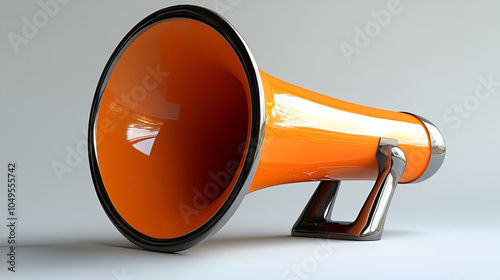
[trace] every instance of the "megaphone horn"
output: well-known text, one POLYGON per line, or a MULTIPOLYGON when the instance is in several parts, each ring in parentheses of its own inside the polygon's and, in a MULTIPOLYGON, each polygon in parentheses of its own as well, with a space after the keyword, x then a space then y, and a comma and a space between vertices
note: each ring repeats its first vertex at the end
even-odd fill
POLYGON ((299 236, 364 240, 380 239, 389 204, 397 184, 421 181, 433 175, 444 161, 445 147, 443 137, 437 128, 425 119, 411 114, 371 108, 342 101, 289 84, 259 70, 246 44, 236 30, 218 14, 198 6, 182 5, 160 10, 147 17, 135 26, 120 43, 105 66, 97 87, 90 115, 88 146, 92 178, 100 201, 107 215, 122 234, 135 244, 150 250, 172 252, 186 249, 203 241, 222 227, 235 211, 246 194, 270 186, 294 182, 321 181, 319 186, 292 229, 292 235, 299 236), (329 216, 340 184, 344 180, 374 180, 375 184, 357 218, 351 224, 332 221, 329 216))

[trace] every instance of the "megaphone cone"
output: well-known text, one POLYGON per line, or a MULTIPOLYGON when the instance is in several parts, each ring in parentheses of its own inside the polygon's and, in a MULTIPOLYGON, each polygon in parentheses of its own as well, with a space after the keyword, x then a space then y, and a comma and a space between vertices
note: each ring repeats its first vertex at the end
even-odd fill
POLYGON ((391 197, 398 182, 406 183, 424 180, 436 172, 444 159, 445 149, 443 138, 435 126, 426 120, 411 114, 375 109, 342 101, 289 84, 259 70, 247 46, 233 27, 219 15, 201 7, 183 5, 167 8, 154 13, 135 26, 120 43, 107 63, 98 85, 92 106, 89 128, 89 154, 92 176, 100 202, 116 227, 135 244, 151 250, 170 252, 186 249, 211 236, 229 219, 247 193, 278 184, 309 181, 322 181, 292 231, 291 235, 369 240, 379 239, 391 197), (351 223, 338 223, 327 218, 341 180, 375 180, 375 185, 357 219, 351 223))

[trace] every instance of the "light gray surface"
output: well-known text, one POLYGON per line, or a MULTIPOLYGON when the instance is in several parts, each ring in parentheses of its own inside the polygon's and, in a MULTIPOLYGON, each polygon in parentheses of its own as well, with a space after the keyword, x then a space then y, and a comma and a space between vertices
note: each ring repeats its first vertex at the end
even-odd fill
MULTIPOLYGON (((0 155, 2 184, 0 188, 0 279, 169 279, 206 277, 224 279, 344 279, 351 274, 355 278, 392 279, 500 279, 499 202, 500 192, 496 169, 499 155, 500 84, 475 93, 488 77, 500 83, 500 1, 401 1, 397 13, 348 62, 340 47, 343 42, 355 46, 356 27, 363 29, 375 19, 370 12, 385 9, 391 1, 271 1, 230 0, 189 2, 215 9, 215 3, 227 3, 231 9, 222 13, 239 31, 250 47, 260 68, 269 73, 297 85, 344 100, 378 108, 416 113, 430 120, 444 132, 448 150, 447 157, 440 171, 426 182, 398 186, 390 210, 381 242, 332 241, 321 243, 314 239, 288 237, 289 231, 317 184, 305 183, 276 187, 250 194, 227 225, 212 239, 183 253, 172 255, 137 250, 115 230, 98 203, 92 184, 86 157, 77 153, 83 147, 90 106, 98 79, 107 60, 119 41, 137 22, 155 10, 181 2, 173 1, 72 1, 63 5, 16 52, 9 40, 9 33, 22 34, 23 16, 30 21, 44 9, 35 1, 0 2, 0 155), (7 271, 7 238, 6 163, 11 160, 18 161, 19 192, 18 217, 18 270, 15 274, 7 271), (57 161, 72 169, 59 179, 53 169, 57 161), (461 114, 454 111, 460 106, 466 109, 461 114), (299 266, 304 274, 296 272, 299 266)), ((338 218, 350 218, 360 205, 371 182, 350 182, 340 192, 338 218)))

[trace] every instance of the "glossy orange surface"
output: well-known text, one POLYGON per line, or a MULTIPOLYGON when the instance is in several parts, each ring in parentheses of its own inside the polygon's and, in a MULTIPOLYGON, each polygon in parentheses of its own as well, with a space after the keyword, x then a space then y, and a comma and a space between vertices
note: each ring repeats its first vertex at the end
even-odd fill
POLYGON ((183 235, 201 226, 222 206, 232 189, 240 171, 246 148, 240 145, 248 142, 249 124, 248 84, 239 82, 246 77, 238 58, 230 46, 216 31, 204 24, 192 20, 174 19, 156 24, 142 33, 127 47, 116 64, 108 80, 100 105, 96 129, 97 133, 97 153, 100 172, 109 198, 124 220, 144 234, 156 238, 171 238, 183 235))
POLYGON ((266 116, 265 137, 260 162, 249 192, 273 185, 296 182, 323 180, 374 180, 377 175, 378 167, 375 156, 379 138, 384 137, 397 139, 407 158, 407 167, 400 181, 402 183, 414 181, 425 171, 430 157, 430 144, 427 131, 421 121, 412 115, 367 107, 347 102, 316 93, 293 85, 260 71, 265 95, 266 116))
MULTIPOLYGON (((233 189, 241 171, 248 148, 251 120, 251 102, 246 74, 235 52, 220 34, 203 23, 185 19, 170 19, 151 26, 133 40, 120 56, 109 77, 100 103, 96 128, 96 152, 101 177, 110 201, 124 220, 142 234, 156 238, 175 238, 194 231, 209 220, 222 206, 233 189)), ((430 156, 430 147, 426 129, 417 118, 407 114, 375 109, 338 100, 284 82, 260 71, 265 99, 265 136, 257 169, 249 192, 274 185, 296 182, 323 180, 375 180, 378 168, 375 156, 380 137, 396 138, 405 153, 408 163, 400 182, 410 182, 418 178, 425 170, 430 156)))

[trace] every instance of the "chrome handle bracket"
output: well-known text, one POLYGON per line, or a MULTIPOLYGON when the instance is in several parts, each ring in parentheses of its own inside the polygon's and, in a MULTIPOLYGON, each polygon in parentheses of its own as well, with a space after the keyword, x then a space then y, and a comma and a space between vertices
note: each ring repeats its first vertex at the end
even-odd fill
POLYGON ((290 235, 295 236, 337 239, 358 240, 380 240, 383 231, 383 227, 391 200, 398 182, 406 166, 406 158, 402 149, 398 147, 397 140, 388 138, 380 138, 376 156, 379 167, 378 176, 372 189, 357 217, 353 222, 345 222, 333 221, 330 219, 334 204, 340 185, 340 181, 322 181, 319 185, 293 227, 290 235))

